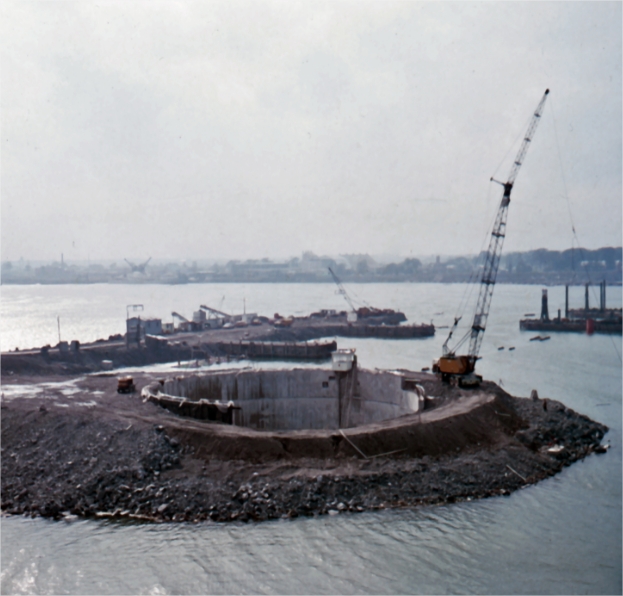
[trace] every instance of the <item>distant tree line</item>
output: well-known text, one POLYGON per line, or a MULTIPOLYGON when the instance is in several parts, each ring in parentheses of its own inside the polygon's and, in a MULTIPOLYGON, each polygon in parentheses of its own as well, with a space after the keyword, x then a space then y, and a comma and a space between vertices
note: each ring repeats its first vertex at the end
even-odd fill
MULTIPOLYGON (((502 256, 498 273, 498 281, 502 283, 537 283, 541 284, 580 283, 605 279, 610 283, 621 283, 622 248, 605 247, 594 250, 589 250, 580 248, 561 251, 551 251, 546 249, 509 253, 502 256)), ((378 268, 375 272, 378 280, 389 281, 445 282, 466 282, 478 277, 487 253, 483 252, 476 257, 453 257, 442 260, 438 258, 434 262, 424 265, 417 259, 406 259, 400 263, 394 263, 378 268)))
MULTIPOLYGON (((112 264, 108 267, 91 263, 88 267, 58 263, 36 267, 23 262, 2 262, 2 284, 51 283, 166 283, 273 282, 331 282, 329 267, 345 282, 428 282, 447 283, 466 282, 478 279, 485 257, 484 252, 475 257, 437 257, 424 263, 416 258, 407 258, 398 263, 380 264, 368 255, 343 255, 338 258, 318 256, 306 251, 301 257, 279 262, 263 259, 229 262, 223 265, 199 266, 194 262, 190 265, 183 263, 152 264, 140 273, 112 264)), ((566 283, 577 284, 606 280, 610 284, 621 284, 622 248, 603 247, 592 251, 580 248, 561 251, 537 250, 504 254, 501 259, 497 280, 501 283, 516 283, 553 285, 566 283)))

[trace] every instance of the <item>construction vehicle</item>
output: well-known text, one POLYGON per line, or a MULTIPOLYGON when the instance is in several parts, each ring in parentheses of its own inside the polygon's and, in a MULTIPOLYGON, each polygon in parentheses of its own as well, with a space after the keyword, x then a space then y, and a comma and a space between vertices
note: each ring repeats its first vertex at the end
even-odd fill
POLYGON ((350 297, 343 286, 341 281, 333 271, 330 267, 328 269, 334 281, 338 288, 337 293, 342 295, 351 309, 347 314, 347 322, 357 322, 357 310, 352 301, 350 297))
POLYGON ((123 394, 134 393, 136 389, 134 382, 132 377, 123 377, 118 379, 117 392, 123 394))
POLYGON ((273 325, 278 328, 282 328, 291 327, 294 321, 294 316, 289 316, 284 318, 277 313, 275 313, 273 325))
POLYGON ((505 236, 508 207, 513 186, 541 117, 549 91, 547 88, 533 115, 510 172, 507 182, 500 182, 492 177, 491 180, 503 186, 503 194, 491 235, 481 278, 479 295, 471 328, 454 349, 450 349, 448 344, 461 318, 457 317, 442 349, 442 356, 433 363, 433 371, 441 376, 442 380, 448 382, 455 381, 460 386, 478 386, 482 378, 474 372, 485 330, 505 236), (456 351, 469 336, 469 348, 466 355, 457 355, 456 351))

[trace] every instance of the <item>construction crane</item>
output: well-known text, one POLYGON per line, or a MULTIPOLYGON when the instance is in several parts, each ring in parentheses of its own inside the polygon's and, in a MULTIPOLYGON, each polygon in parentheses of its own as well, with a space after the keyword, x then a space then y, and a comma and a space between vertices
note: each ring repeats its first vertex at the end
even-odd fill
POLYGON ((337 294, 338 293, 344 297, 352 312, 353 313, 348 315, 349 319, 354 318, 356 321, 357 314, 357 310, 354 305, 350 297, 343 286, 341 281, 329 266, 328 269, 332 277, 338 288, 337 294))
POLYGON ((492 296, 496 280, 506 229, 507 214, 512 189, 542 115, 545 102, 549 93, 547 88, 533 115, 506 182, 500 182, 492 177, 491 180, 503 186, 503 194, 492 232, 481 278, 479 295, 471 328, 453 350, 449 348, 448 343, 461 318, 457 317, 442 350, 442 356, 433 363, 433 371, 441 375, 442 379, 448 381, 455 377, 461 386, 478 385, 481 379, 474 371, 484 334, 489 313, 492 296), (467 355, 456 356, 456 351, 463 343, 469 336, 469 347, 467 355))
POLYGON ((138 265, 136 265, 126 259, 124 259, 129 266, 130 266, 133 273, 136 272, 144 274, 146 269, 147 265, 151 259, 151 257, 144 262, 138 265))

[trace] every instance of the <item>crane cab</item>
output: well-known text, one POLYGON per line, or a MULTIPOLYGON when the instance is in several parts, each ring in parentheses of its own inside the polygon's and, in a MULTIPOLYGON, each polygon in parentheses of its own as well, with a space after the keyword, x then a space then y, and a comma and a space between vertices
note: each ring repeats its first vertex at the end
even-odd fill
POLYGON ((440 357, 438 360, 433 362, 433 372, 442 374, 461 375, 472 373, 475 367, 475 359, 468 356, 458 356, 451 354, 440 357))
POLYGON ((443 382, 455 382, 462 387, 467 387, 478 386, 483 378, 474 373, 476 360, 473 356, 458 356, 451 353, 441 357, 433 362, 432 371, 440 376, 443 382))

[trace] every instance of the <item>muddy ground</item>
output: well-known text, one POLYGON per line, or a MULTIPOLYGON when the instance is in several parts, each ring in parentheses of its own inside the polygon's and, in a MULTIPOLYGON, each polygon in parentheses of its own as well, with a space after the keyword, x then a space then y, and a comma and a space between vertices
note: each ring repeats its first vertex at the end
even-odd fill
MULTIPOLYGON (((608 429, 552 400, 513 398, 496 385, 487 382, 482 389, 495 395, 493 401, 456 419, 435 420, 424 413, 408 433, 393 433, 394 440, 406 442, 403 451, 377 458, 372 445, 360 444, 366 457, 361 456, 336 434, 330 438, 331 451, 321 453, 313 448, 293 454, 276 432, 249 448, 248 441, 236 451, 237 440, 229 438, 226 450, 215 437, 215 423, 184 419, 140 398, 140 393, 125 395, 116 394, 116 374, 105 375, 80 377, 13 375, 3 379, 1 448, 2 452, 1 506, 4 513, 58 518, 71 516, 131 518, 150 521, 259 520, 450 502, 504 495, 559 472, 564 467, 602 448, 599 444, 608 429), (409 449, 409 436, 418 448, 409 449)), ((425 389, 449 400, 469 394, 466 390, 441 387, 431 375, 425 389)), ((159 377, 152 374, 135 375, 138 389, 159 377)))

